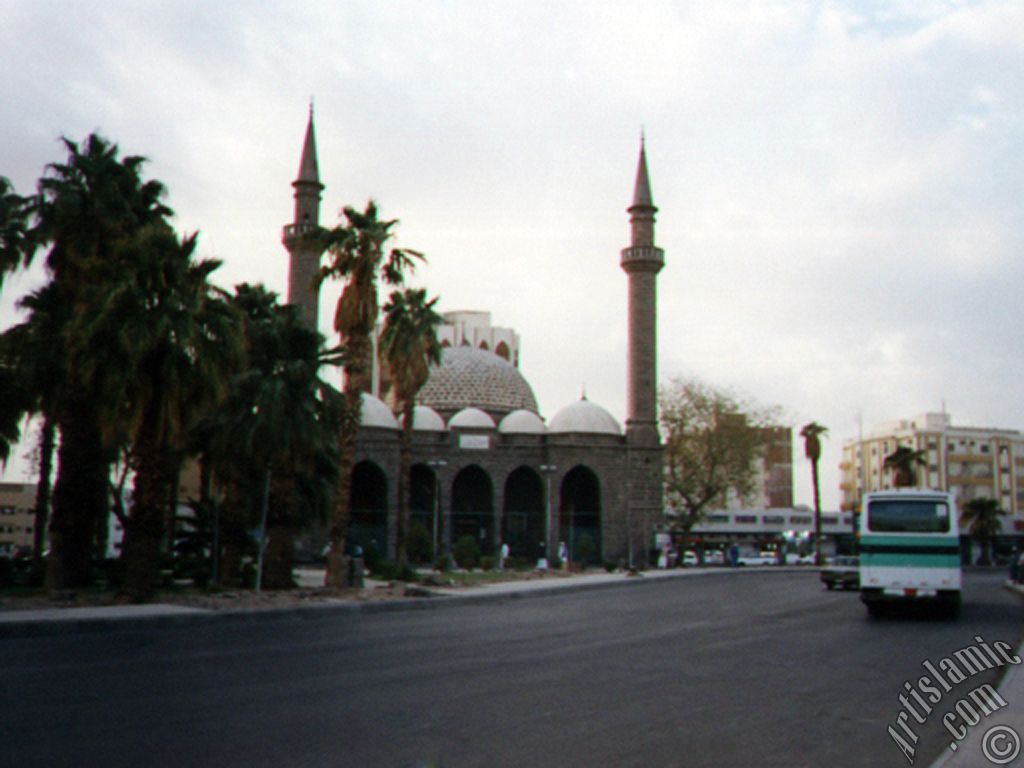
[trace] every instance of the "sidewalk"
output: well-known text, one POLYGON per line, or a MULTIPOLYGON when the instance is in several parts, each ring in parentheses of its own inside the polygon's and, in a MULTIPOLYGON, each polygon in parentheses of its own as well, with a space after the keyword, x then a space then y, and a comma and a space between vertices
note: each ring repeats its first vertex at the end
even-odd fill
MULTIPOLYGON (((998 689, 998 694, 1008 705, 990 716, 981 718, 980 722, 970 729, 963 742, 954 742, 951 734, 950 744, 956 743, 956 749, 949 748, 932 764, 931 768, 982 768, 995 765, 1024 765, 1022 741, 1024 737, 1024 677, 1019 664, 1008 668, 998 689)), ((1024 599, 1024 586, 1007 582, 1006 587, 1024 599)), ((1015 653, 1024 662, 1024 643, 1015 653)), ((960 725, 959 719, 953 727, 960 725)))

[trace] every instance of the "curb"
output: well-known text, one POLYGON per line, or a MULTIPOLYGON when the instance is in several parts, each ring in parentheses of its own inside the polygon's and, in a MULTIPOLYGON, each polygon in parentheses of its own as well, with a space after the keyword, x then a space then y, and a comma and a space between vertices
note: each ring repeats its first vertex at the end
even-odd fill
POLYGON ((698 569, 648 573, 656 575, 602 579, 589 582, 569 579, 536 587, 500 588, 500 583, 492 586, 466 588, 465 594, 453 588, 428 588, 423 597, 403 597, 387 600, 342 601, 289 606, 280 608, 215 610, 209 609, 177 610, 173 613, 98 617, 61 617, 4 621, 0 613, 0 638, 26 638, 88 633, 204 625, 241 625, 290 616, 301 622, 327 613, 377 614, 411 610, 428 610, 443 606, 468 606, 509 600, 534 599, 573 593, 655 584, 670 579, 747 574, 760 575, 767 573, 816 573, 816 568, 767 566, 724 569, 698 569))

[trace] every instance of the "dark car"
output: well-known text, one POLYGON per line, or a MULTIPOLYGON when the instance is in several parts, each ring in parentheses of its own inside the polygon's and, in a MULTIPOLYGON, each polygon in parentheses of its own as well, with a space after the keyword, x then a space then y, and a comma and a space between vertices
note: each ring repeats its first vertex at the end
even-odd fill
POLYGON ((829 564, 822 568, 820 575, 821 580, 829 590, 840 588, 846 590, 855 590, 860 588, 859 575, 859 558, 854 556, 836 556, 829 564))

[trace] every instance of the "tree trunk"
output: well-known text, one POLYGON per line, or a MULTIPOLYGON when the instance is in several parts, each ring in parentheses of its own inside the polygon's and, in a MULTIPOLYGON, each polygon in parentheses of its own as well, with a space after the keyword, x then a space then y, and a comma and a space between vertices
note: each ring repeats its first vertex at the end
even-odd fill
POLYGON ((293 563, 294 537, 292 527, 287 525, 274 525, 269 527, 267 548, 264 563, 264 573, 262 585, 265 589, 273 590, 288 589, 295 587, 293 576, 293 563))
MULTIPOLYGON (((331 553, 327 560, 327 568, 325 576, 325 586, 333 588, 349 587, 348 561, 345 549, 351 514, 351 488, 357 436, 361 420, 362 402, 362 391, 356 387, 364 378, 365 363, 346 367, 345 409, 342 415, 338 449, 339 453, 338 478, 335 496, 335 505, 330 532, 331 553)), ((349 351, 355 360, 368 355, 369 345, 363 345, 352 339, 349 344, 349 351)))
POLYGON ((133 503, 126 532, 124 550, 126 572, 123 592, 134 602, 145 602, 153 596, 159 586, 161 559, 161 545, 163 541, 166 506, 169 495, 168 491, 173 469, 164 452, 149 436, 153 432, 148 426, 148 420, 144 419, 136 445, 137 468, 133 494, 133 503))
POLYGON ((813 495, 815 515, 815 561, 816 565, 820 566, 824 564, 824 560, 821 545, 821 516, 818 465, 818 458, 813 458, 811 463, 812 465, 812 475, 813 495))
POLYGON ((91 581, 94 536, 97 522, 107 515, 108 463, 92 408, 80 402, 67 403, 68 414, 59 425, 60 434, 57 475, 53 496, 53 507, 50 524, 50 554, 47 564, 46 585, 51 590, 71 589, 87 585, 91 581))
POLYGON ((411 466, 414 408, 414 401, 410 400, 403 405, 403 424, 400 440, 400 454, 398 492, 397 561, 400 569, 404 569, 408 563, 407 542, 409 526, 409 490, 411 479, 411 466))
POLYGON ((35 502, 33 537, 33 559, 37 567, 41 567, 46 546, 46 530, 49 522, 52 491, 51 481, 56 432, 53 420, 47 414, 40 428, 40 439, 39 443, 40 463, 35 502))

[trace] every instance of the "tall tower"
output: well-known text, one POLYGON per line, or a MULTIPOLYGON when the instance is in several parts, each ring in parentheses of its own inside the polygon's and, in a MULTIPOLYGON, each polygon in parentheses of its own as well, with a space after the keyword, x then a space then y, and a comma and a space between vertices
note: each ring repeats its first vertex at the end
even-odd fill
POLYGON ((644 558, 649 550, 653 524, 663 515, 662 494, 662 457, 657 412, 656 279, 664 264, 664 252, 654 244, 655 207, 652 200, 643 138, 642 138, 632 204, 627 210, 630 215, 631 245, 621 251, 621 266, 628 276, 628 381, 626 435, 628 471, 626 497, 631 563, 637 555, 644 558))
POLYGON ((657 424, 656 319, 656 278, 664 263, 664 251, 654 245, 654 227, 656 208, 652 201, 644 144, 642 139, 632 205, 627 210, 630 215, 631 229, 631 245, 621 251, 621 266, 628 275, 629 296, 628 307, 629 324, 627 437, 632 445, 657 446, 660 442, 657 424))
POLYGON ((292 185, 294 189, 294 222, 283 227, 282 242, 290 253, 287 302, 298 306, 301 319, 311 328, 316 329, 318 325, 318 313, 319 291, 314 282, 320 266, 320 257, 323 250, 318 237, 321 193, 324 187, 319 180, 313 112, 311 105, 298 174, 292 185))

